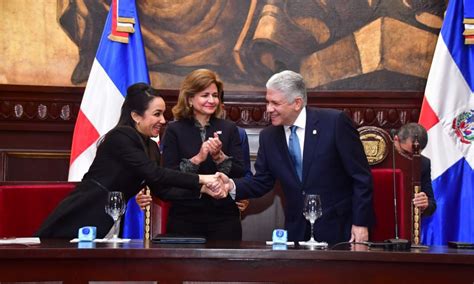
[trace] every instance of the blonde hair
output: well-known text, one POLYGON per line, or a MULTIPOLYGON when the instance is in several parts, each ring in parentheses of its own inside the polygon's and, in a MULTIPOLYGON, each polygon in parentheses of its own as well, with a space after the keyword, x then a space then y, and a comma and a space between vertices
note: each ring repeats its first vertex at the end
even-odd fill
POLYGON ((175 120, 194 117, 193 111, 189 104, 189 99, 196 95, 198 93, 204 90, 212 84, 216 85, 220 102, 218 105, 216 110, 212 116, 220 118, 223 112, 222 106, 223 84, 219 79, 217 74, 211 70, 205 69, 197 69, 188 74, 182 83, 177 103, 172 109, 172 112, 175 120))

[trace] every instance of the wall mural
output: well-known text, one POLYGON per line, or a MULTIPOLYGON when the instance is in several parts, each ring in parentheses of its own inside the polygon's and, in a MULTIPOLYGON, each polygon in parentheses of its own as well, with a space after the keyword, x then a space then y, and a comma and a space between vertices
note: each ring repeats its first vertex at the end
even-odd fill
MULTIPOLYGON (((226 90, 262 90, 268 77, 279 70, 290 69, 302 73, 310 90, 423 90, 428 73, 447 0, 225 0, 163 0, 147 1, 137 0, 149 68, 154 86, 165 89, 177 89, 184 75, 195 68, 209 68, 218 72, 226 84, 226 90)), ((57 21, 62 30, 78 48, 78 59, 70 76, 70 85, 85 84, 93 61, 110 3, 106 0, 57 0, 57 21)))

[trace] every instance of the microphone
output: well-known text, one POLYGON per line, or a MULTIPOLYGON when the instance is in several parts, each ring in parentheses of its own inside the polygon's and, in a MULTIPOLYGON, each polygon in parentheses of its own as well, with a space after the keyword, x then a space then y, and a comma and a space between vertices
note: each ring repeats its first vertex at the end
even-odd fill
POLYGON ((396 190, 397 186, 396 181, 396 172, 395 151, 395 140, 396 130, 391 128, 390 133, 392 140, 392 171, 393 185, 392 183, 394 210, 394 217, 395 235, 395 239, 399 239, 398 226, 398 220, 397 199, 397 194, 396 190))
POLYGON ((397 132, 395 128, 390 130, 390 135, 392 139, 392 162, 393 192, 394 214, 394 220, 395 238, 389 239, 384 241, 385 244, 384 249, 388 250, 397 251, 401 251, 410 250, 411 246, 411 242, 408 240, 399 238, 398 218, 397 199, 397 192, 396 173, 395 150, 395 136, 397 132))

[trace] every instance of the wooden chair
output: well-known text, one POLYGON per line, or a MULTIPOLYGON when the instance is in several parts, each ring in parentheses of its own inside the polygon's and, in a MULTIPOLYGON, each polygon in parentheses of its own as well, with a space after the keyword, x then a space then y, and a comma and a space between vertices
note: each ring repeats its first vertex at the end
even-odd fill
MULTIPOLYGON (((144 233, 144 240, 151 240, 154 236, 158 234, 162 234, 166 233, 166 226, 168 217, 168 213, 170 205, 170 203, 161 200, 153 196, 153 201, 151 205, 147 206, 145 210, 145 219, 144 226, 145 224, 144 233)), ((150 194, 150 191, 147 187, 146 192, 148 194, 150 194)))
POLYGON ((420 213, 413 208, 412 201, 414 192, 420 190, 420 183, 421 177, 419 147, 419 143, 414 143, 414 153, 413 157, 404 156, 398 153, 394 148, 393 140, 387 131, 377 127, 367 126, 358 129, 363 146, 372 170, 374 190, 373 194, 375 215, 375 224, 370 233, 370 240, 376 242, 397 237, 410 240, 415 244, 419 244, 420 230, 420 213), (395 212, 394 193, 395 188, 397 204, 395 212), (396 230, 396 220, 398 224, 398 233, 396 230), (395 213, 396 211, 397 215, 395 220, 395 213))

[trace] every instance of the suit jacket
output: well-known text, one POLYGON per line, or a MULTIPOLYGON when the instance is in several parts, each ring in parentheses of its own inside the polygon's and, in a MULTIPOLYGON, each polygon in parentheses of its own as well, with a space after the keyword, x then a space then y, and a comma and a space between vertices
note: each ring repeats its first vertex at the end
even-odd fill
POLYGON ((259 147, 255 167, 256 173, 254 177, 236 180, 236 199, 260 197, 272 189, 275 181, 279 181, 286 197, 285 224, 290 240, 303 240, 309 237, 307 229, 309 223, 303 216, 303 202, 305 194, 319 194, 322 202, 323 216, 315 222, 315 235, 317 240, 332 243, 350 240, 351 225, 370 226, 373 222, 372 189, 372 178, 370 170, 357 130, 353 127, 352 122, 345 114, 337 110, 325 109, 313 109, 307 108, 307 115, 303 159, 303 179, 301 183, 298 178, 289 154, 283 126, 270 126, 261 131, 259 139, 259 147))
POLYGON ((437 206, 436 203, 432 187, 431 174, 431 166, 430 159, 424 156, 421 156, 421 191, 425 193, 427 195, 429 204, 427 208, 423 211, 422 215, 423 217, 430 216, 435 212, 437 206))
POLYGON ((253 175, 252 170, 251 172, 250 152, 248 138, 246 131, 242 128, 237 126, 239 133, 243 158, 244 176, 248 176, 249 177, 253 175))
POLYGON ((105 211, 106 198, 109 191, 122 191, 126 200, 134 197, 146 184, 150 187, 153 194, 164 200, 187 199, 197 199, 200 195, 199 177, 195 174, 183 173, 159 167, 160 154, 156 143, 150 139, 142 136, 132 127, 116 127, 109 132, 98 147, 96 156, 91 166, 81 182, 57 207, 45 220, 35 235, 40 237, 57 238, 73 238, 77 236, 79 228, 85 226, 97 226, 97 235, 100 239, 107 234, 113 224, 113 220, 105 211))

